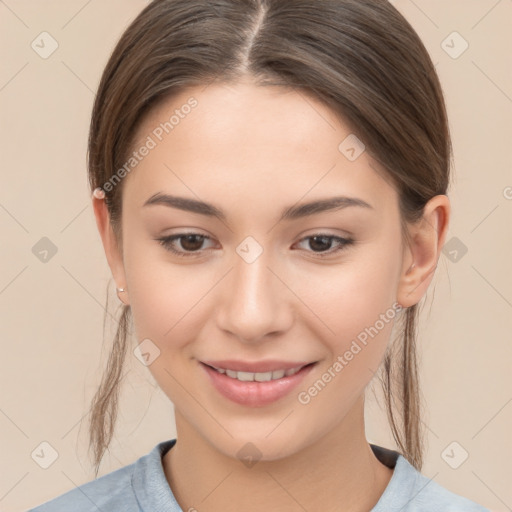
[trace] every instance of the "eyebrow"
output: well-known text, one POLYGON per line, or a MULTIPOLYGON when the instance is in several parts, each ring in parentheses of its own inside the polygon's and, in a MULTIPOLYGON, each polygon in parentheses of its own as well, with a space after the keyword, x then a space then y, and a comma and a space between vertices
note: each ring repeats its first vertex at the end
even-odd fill
MULTIPOLYGON (((374 210, 373 206, 359 198, 343 196, 334 197, 316 200, 307 203, 297 204, 293 205, 284 209, 281 214, 280 221, 293 220, 328 211, 337 211, 349 207, 360 207, 374 210)), ((143 206, 158 205, 162 205, 194 213, 211 217, 215 217, 224 222, 226 221, 226 215, 222 210, 212 204, 194 199, 165 194, 158 192, 152 196, 145 202, 143 206)))

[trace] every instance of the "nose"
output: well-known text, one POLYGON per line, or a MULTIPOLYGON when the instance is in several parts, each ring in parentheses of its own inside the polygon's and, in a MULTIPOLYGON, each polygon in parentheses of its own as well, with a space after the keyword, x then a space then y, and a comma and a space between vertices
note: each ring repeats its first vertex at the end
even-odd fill
POLYGON ((293 320, 293 294, 286 284, 286 280, 282 274, 269 259, 265 250, 255 261, 249 262, 236 254, 233 260, 234 266, 224 280, 217 309, 217 324, 219 328, 237 338, 244 343, 255 343, 263 341, 266 337, 275 337, 287 331, 291 327, 293 320))

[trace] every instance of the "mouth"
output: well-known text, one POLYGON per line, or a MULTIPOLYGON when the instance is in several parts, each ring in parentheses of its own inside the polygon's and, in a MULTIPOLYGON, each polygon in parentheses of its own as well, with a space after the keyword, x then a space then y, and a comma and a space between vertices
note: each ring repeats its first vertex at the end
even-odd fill
POLYGON ((314 365, 317 362, 311 362, 313 363, 299 364, 291 368, 284 368, 260 372, 240 371, 228 368, 203 363, 219 373, 225 375, 230 378, 245 382, 250 382, 254 381, 259 382, 265 382, 282 379, 284 377, 288 377, 294 375, 304 368, 314 365))
MULTIPOLYGON (((209 382, 219 394, 237 404, 252 407, 263 407, 286 397, 313 369, 319 361, 302 363, 267 362, 258 364, 258 370, 264 369, 268 371, 246 371, 250 363, 233 362, 229 364, 217 362, 214 364, 198 361, 209 378, 209 382), (241 370, 240 366, 245 366, 241 370)), ((255 364, 251 363, 254 369, 255 364)))

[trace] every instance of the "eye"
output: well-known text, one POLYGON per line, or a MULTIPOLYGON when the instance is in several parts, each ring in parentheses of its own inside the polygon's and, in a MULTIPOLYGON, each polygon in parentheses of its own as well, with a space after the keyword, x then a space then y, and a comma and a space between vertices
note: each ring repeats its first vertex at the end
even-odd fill
POLYGON ((312 252, 321 258, 331 254, 339 252, 343 250, 347 247, 354 244, 355 240, 351 238, 345 238, 333 235, 319 233, 303 238, 300 243, 309 241, 308 244, 314 250, 307 252, 312 252), (336 241, 338 245, 334 250, 328 250, 332 245, 333 241, 336 241))
MULTIPOLYGON (((202 246, 205 240, 212 240, 208 236, 197 233, 180 233, 155 239, 167 250, 181 257, 193 257, 201 255, 202 250, 202 246), (180 250, 176 248, 176 243, 179 239, 180 250)), ((307 252, 312 252, 316 255, 321 258, 331 254, 339 252, 345 249, 346 247, 354 244, 355 240, 351 238, 345 238, 333 235, 323 234, 320 233, 303 238, 299 243, 309 241, 309 245, 313 250, 307 252), (330 249, 334 240, 339 245, 333 250, 330 249)))
POLYGON ((211 240, 211 238, 205 235, 198 233, 181 233, 155 239, 167 250, 179 256, 196 256, 200 254, 200 250, 202 245, 205 240, 211 240), (175 248, 175 240, 185 240, 179 242, 183 250, 179 250, 175 248))

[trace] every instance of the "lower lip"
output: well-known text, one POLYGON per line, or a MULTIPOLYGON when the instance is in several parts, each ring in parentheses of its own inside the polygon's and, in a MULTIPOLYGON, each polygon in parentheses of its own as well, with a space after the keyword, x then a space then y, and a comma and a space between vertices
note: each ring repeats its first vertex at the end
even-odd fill
POLYGON ((315 363, 303 368, 293 375, 274 380, 262 382, 252 381, 241 381, 237 379, 229 377, 225 374, 220 373, 207 365, 200 363, 209 376, 214 387, 225 397, 236 403, 247 406, 256 407, 260 407, 274 402, 285 396, 293 390, 305 377, 313 368, 317 364, 315 363))

